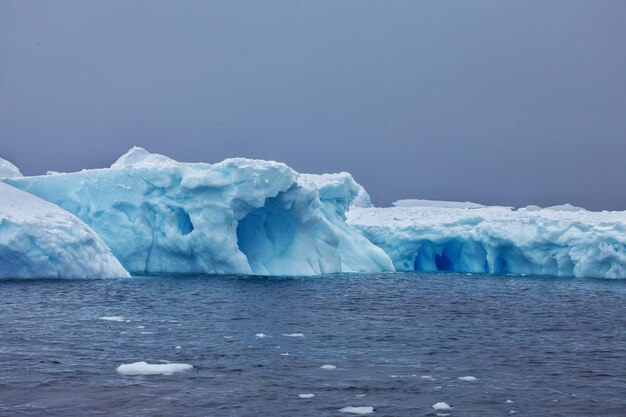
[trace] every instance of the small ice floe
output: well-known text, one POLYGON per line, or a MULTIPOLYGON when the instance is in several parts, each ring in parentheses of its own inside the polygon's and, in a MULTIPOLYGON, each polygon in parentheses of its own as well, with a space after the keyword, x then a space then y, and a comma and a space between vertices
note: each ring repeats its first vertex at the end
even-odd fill
POLYGON ((154 332, 144 331, 140 332, 141 335, 147 335, 154 334, 154 332))
POLYGON ((194 366, 187 364, 178 364, 174 363, 164 364, 150 364, 143 361, 129 364, 122 364, 116 369, 119 374, 126 375, 157 375, 155 374, 171 375, 178 372, 183 372, 192 369, 194 366))
POLYGON ((232 336, 223 336, 224 339, 232 339, 232 336))
POLYGON ((313 394, 299 394, 298 397, 302 399, 308 399, 313 398, 316 396, 313 394))
POLYGON ((431 381, 435 381, 436 380, 433 376, 429 375, 422 375, 421 378, 427 380, 431 381))
POLYGON ((356 394, 355 397, 360 398, 362 398, 366 396, 366 394, 356 394))
POLYGON ((261 338, 270 337, 262 333, 258 333, 254 335, 256 336, 254 337, 261 338))
POLYGON ((349 406, 343 408, 339 410, 341 412, 355 414, 369 414, 374 412, 374 407, 368 406, 363 406, 357 407, 349 406))
POLYGON ((180 350, 183 348, 179 345, 178 345, 176 346, 175 347, 176 350, 180 350))
POLYGON ((121 316, 103 316, 105 317, 100 317, 99 320, 111 321, 116 322, 123 322, 126 320, 125 317, 121 316))
POLYGON ((432 388, 434 389, 432 390, 440 390, 444 388, 441 386, 436 386, 432 388))
POLYGON ((326 364, 319 367, 322 369, 328 370, 332 370, 337 369, 337 366, 328 364, 326 364))
POLYGON ((514 414, 518 412, 515 410, 511 410, 510 409, 509 414, 514 414))
POLYGON ((304 334, 302 333, 289 333, 287 334, 282 334, 282 336, 289 337, 304 337, 304 334))
POLYGON ((512 403, 515 401, 513 401, 509 399, 508 399, 504 402, 507 403, 512 403))
POLYGON ((473 376, 462 376, 457 378, 458 380, 470 382, 477 381, 477 378, 473 376))
POLYGON ((433 405, 432 408, 436 410, 443 410, 441 411, 451 410, 452 408, 451 406, 444 402, 438 402, 433 405))
POLYGON ((284 353, 279 354, 282 356, 290 356, 290 354, 286 352, 284 353))
POLYGON ((141 325, 136 327, 139 329, 144 329, 145 327, 146 326, 141 325))

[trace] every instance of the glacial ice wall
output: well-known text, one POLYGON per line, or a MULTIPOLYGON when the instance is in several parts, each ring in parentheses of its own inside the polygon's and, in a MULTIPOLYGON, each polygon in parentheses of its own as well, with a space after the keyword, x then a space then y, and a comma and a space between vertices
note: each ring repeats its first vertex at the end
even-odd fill
POLYGON ((101 239, 88 226, 75 216, 42 199, 11 186, 0 182, 0 278, 95 278, 128 277, 128 274, 101 239))
MULTIPOLYGON (((109 168, 89 170, 73 173, 54 173, 44 176, 15 178, 4 181, 56 204, 81 218, 97 232, 124 266, 132 272, 230 273, 235 274, 311 275, 363 269, 360 264, 375 271, 393 268, 387 255, 362 237, 365 251, 352 252, 355 248, 345 244, 347 237, 359 234, 336 215, 326 217, 328 202, 322 204, 318 187, 299 183, 299 174, 282 163, 236 158, 215 164, 193 163, 180 163, 162 155, 152 154, 141 148, 133 148, 109 168)), ((356 197, 349 193, 336 213, 346 209, 347 201, 356 197)))
POLYGON ((502 207, 469 208, 451 205, 445 207, 422 204, 414 207, 368 208, 354 208, 348 214, 348 223, 358 229, 371 241, 383 249, 391 258, 397 271, 442 271, 478 273, 620 278, 626 278, 626 212, 591 212, 577 209, 537 208, 514 210, 502 207))

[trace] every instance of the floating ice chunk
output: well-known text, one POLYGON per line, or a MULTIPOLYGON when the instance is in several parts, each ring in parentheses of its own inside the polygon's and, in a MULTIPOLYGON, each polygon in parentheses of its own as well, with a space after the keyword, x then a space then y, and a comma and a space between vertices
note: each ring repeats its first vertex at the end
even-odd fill
POLYGON ((271 336, 268 336, 262 333, 258 333, 254 335, 256 336, 254 337, 260 338, 264 338, 269 337, 271 336))
POLYGON ((477 378, 473 376, 463 376, 456 379, 464 381, 472 382, 477 380, 477 378))
POLYGON ((286 352, 284 353, 279 354, 282 356, 289 356, 290 354, 286 352))
POLYGON ((302 333, 291 333, 289 334, 282 334, 283 336, 290 337, 304 337, 304 334, 302 333))
POLYGON ((179 345, 175 347, 176 350, 180 350, 183 348, 179 345))
POLYGON ((508 399, 504 402, 507 403, 512 403, 515 401, 508 399))
POLYGON ((154 334, 154 332, 144 331, 140 332, 141 335, 147 335, 154 334))
POLYGON ((421 378, 427 380, 431 381, 435 381, 436 380, 433 376, 429 375, 422 375, 421 378))
POLYGON ((322 369, 328 370, 332 370, 337 369, 337 366, 328 364, 326 364, 319 367, 322 369))
POLYGON ((313 398, 316 396, 313 394, 299 394, 298 397, 302 399, 308 399, 313 398))
POLYGON ((116 369, 119 374, 126 375, 154 375, 158 374, 169 375, 179 372, 183 372, 192 369, 194 366, 187 364, 178 364, 174 363, 166 364, 150 364, 142 361, 134 363, 121 365, 116 369))
POLYGON ((111 321, 118 322, 123 322, 125 321, 125 317, 121 316, 103 316, 105 317, 100 317, 99 320, 111 321))
POLYGON ((452 408, 451 406, 444 402, 436 402, 432 407, 433 409, 438 410, 451 410, 452 408))
POLYGON ((349 406, 343 408, 339 410, 341 412, 355 414, 369 414, 374 412, 374 407, 366 406, 352 407, 354 406, 349 406))
POLYGON ((144 329, 145 327, 146 326, 141 325, 136 327, 139 329, 144 329))
POLYGON ((355 397, 360 398, 362 398, 366 396, 366 394, 356 394, 355 397))

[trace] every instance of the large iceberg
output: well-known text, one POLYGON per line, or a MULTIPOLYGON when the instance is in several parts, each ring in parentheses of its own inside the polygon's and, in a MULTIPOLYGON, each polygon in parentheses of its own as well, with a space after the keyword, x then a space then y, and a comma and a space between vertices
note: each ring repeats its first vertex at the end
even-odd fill
POLYGON ((74 173, 54 173, 44 176, 5 179, 8 183, 56 204, 79 217, 97 232, 126 269, 132 272, 162 272, 288 275, 311 275, 349 271, 393 271, 390 258, 345 222, 345 212, 356 199, 357 205, 369 205, 369 196, 347 173, 330 176, 302 176, 282 163, 236 158, 215 164, 184 163, 135 147, 108 168, 88 170, 74 173))
POLYGON ((626 278, 626 212, 593 212, 567 205, 543 209, 533 206, 517 210, 504 207, 486 207, 465 204, 406 204, 388 208, 353 208, 348 214, 348 223, 358 229, 371 241, 383 249, 391 258, 397 271, 441 271, 502 274, 526 274, 560 276, 626 278))
POLYGON ((128 274, 101 239, 88 226, 75 216, 40 198, 0 182, 0 278, 95 278, 128 277, 128 274))

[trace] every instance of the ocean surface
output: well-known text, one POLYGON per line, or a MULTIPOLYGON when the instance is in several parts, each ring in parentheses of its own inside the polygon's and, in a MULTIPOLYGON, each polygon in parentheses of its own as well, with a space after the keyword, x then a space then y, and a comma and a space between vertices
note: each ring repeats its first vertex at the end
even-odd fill
POLYGON ((123 280, 16 280, 0 282, 0 416, 317 416, 350 416, 345 407, 374 407, 373 416, 626 416, 626 280, 574 279, 437 274, 344 274, 310 278, 218 276, 144 276, 123 280), (143 361, 153 364, 178 363, 193 365, 189 371, 167 375, 122 375, 116 371, 118 366, 143 361), (434 410, 433 404, 447 402, 451 410, 434 410), (310 398, 300 398, 299 394, 315 394, 310 398))

